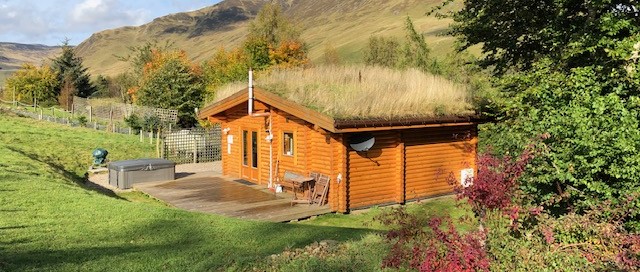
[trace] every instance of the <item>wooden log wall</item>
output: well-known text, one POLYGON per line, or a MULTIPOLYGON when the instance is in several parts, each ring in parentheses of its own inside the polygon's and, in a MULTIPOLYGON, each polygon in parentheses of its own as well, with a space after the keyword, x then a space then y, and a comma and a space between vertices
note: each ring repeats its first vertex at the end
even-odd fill
MULTIPOLYGON (((334 151, 344 147, 342 143, 331 134, 310 124, 303 120, 284 112, 274 109, 272 112, 274 136, 274 155, 279 164, 277 176, 282 177, 286 171, 291 171, 306 175, 315 172, 327 175, 331 178, 330 183, 328 199, 328 203, 333 211, 340 211, 339 194, 340 186, 337 179, 341 159, 340 154, 334 151), (294 135, 294 156, 284 155, 284 148, 283 137, 285 132, 292 132, 294 135)), ((346 212, 346 206, 341 211, 346 212)))
POLYGON ((336 174, 332 179, 330 190, 330 198, 329 199, 332 209, 341 212, 348 212, 349 208, 348 203, 349 200, 347 190, 348 179, 347 156, 347 146, 345 137, 341 134, 334 134, 331 141, 332 151, 332 155, 334 162, 333 172, 336 174), (340 180, 337 178, 340 177, 340 180))
POLYGON ((406 200, 410 200, 445 194, 452 192, 450 181, 452 177, 456 183, 460 181, 461 171, 467 168, 475 168, 477 133, 474 127, 468 125, 463 127, 447 127, 435 129, 410 130, 403 133, 405 148, 405 194, 406 200))
MULTIPOLYGON (((256 101, 256 109, 271 109, 273 134, 273 169, 278 163, 278 172, 273 174, 274 181, 283 176, 285 171, 291 171, 306 175, 313 171, 328 175, 331 179, 328 202, 332 210, 342 212, 369 206, 403 202, 449 193, 453 190, 447 180, 451 175, 459 183, 462 169, 475 168, 477 134, 476 125, 386 131, 374 132, 376 142, 373 148, 367 152, 358 152, 351 150, 348 143, 349 134, 332 134, 287 113, 256 101), (294 133, 294 156, 284 155, 283 138, 285 132, 294 133)), ((223 174, 238 177, 242 175, 242 129, 258 130, 259 156, 258 179, 254 182, 267 185, 269 178, 269 144, 266 140, 269 117, 248 117, 246 105, 239 105, 214 118, 222 123, 222 129, 230 128, 228 135, 233 135, 234 142, 231 146, 231 154, 228 153, 227 134, 222 137, 223 174)))
POLYGON ((309 128, 305 125, 305 121, 298 118, 277 110, 272 111, 274 138, 273 142, 274 146, 274 163, 279 160, 279 172, 276 174, 281 177, 283 176, 285 171, 292 171, 303 175, 307 175, 309 171, 307 167, 308 161, 307 155, 309 152, 309 140, 307 136, 309 128), (284 154, 284 146, 283 137, 285 132, 293 133, 294 137, 294 152, 293 156, 284 154))
MULTIPOLYGON (((344 146, 341 141, 342 139, 310 124, 303 120, 277 109, 270 109, 272 122, 273 138, 271 143, 266 141, 269 117, 248 117, 246 105, 240 105, 224 112, 224 118, 217 116, 215 120, 222 122, 222 129, 230 128, 229 134, 223 136, 222 143, 223 174, 236 177, 242 177, 242 130, 248 129, 258 131, 259 160, 258 171, 258 179, 252 182, 265 185, 269 182, 269 162, 270 158, 269 145, 272 144, 273 168, 273 180, 277 183, 277 178, 283 176, 286 171, 293 171, 305 175, 309 175, 311 171, 329 175, 331 179, 328 203, 333 211, 338 211, 341 206, 343 213, 347 211, 345 198, 346 193, 338 191, 345 188, 344 183, 338 183, 337 177, 340 172, 344 177, 346 172, 339 171, 345 160, 344 146), (294 134, 294 156, 284 155, 284 148, 283 137, 285 132, 290 132, 294 134), (233 144, 231 144, 231 155, 228 151, 227 136, 233 134, 233 144), (278 168, 276 173, 276 163, 278 168), (343 197, 342 201, 338 197, 343 197)), ((269 109, 267 105, 256 102, 258 108, 269 109)))
POLYGON ((454 178, 457 183, 461 178, 461 170, 469 168, 475 168, 477 133, 475 126, 454 126, 452 127, 430 128, 390 131, 373 133, 377 141, 372 149, 367 152, 357 152, 347 147, 348 151, 347 161, 348 183, 346 190, 347 210, 392 203, 403 203, 407 201, 451 193, 450 177, 454 178))
POLYGON ((351 149, 348 151, 348 166, 349 174, 348 179, 349 209, 359 208, 374 205, 394 203, 398 201, 398 185, 401 181, 399 178, 397 164, 398 147, 399 145, 397 132, 388 131, 373 133, 376 142, 373 147, 367 152, 357 152, 351 149))

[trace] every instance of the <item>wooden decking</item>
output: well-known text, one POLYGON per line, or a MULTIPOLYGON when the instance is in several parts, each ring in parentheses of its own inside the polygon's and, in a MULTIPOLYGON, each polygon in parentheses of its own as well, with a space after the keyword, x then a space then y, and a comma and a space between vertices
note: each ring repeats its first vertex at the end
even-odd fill
POLYGON ((291 195, 281 193, 275 194, 264 187, 259 185, 249 185, 241 180, 236 180, 229 178, 217 176, 189 177, 172 181, 154 182, 135 184, 135 188, 156 198, 166 202, 178 208, 193 211, 216 214, 246 219, 276 222, 287 222, 322 214, 330 213, 328 205, 322 206, 303 204, 291 205, 291 195))

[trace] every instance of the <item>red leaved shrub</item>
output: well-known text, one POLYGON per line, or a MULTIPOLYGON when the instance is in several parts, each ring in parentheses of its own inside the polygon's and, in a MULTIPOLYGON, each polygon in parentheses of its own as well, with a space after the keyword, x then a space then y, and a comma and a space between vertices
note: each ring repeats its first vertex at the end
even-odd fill
POLYGON ((477 165, 477 175, 463 182, 470 185, 465 187, 458 183, 453 175, 450 176, 449 181, 454 187, 458 200, 466 199, 471 206, 475 214, 482 220, 483 220, 487 211, 494 210, 498 210, 510 213, 512 217, 517 216, 519 207, 511 205, 518 186, 517 179, 524 174, 527 165, 534 157, 531 148, 527 148, 520 156, 515 159, 509 156, 501 157, 497 157, 490 154, 482 154, 478 156, 477 165))
POLYGON ((387 241, 391 242, 391 249, 381 265, 386 268, 409 268, 427 272, 434 271, 488 271, 490 262, 483 244, 487 234, 483 231, 478 231, 463 233, 458 232, 450 217, 434 217, 426 222, 415 215, 407 213, 404 208, 396 208, 376 218, 383 223, 393 227, 386 235, 387 241), (424 228, 425 223, 429 228, 424 228))

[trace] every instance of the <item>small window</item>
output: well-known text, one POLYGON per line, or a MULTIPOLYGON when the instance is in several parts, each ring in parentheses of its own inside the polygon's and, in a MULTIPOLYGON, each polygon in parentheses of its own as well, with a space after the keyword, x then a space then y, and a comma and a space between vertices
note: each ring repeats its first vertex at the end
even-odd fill
POLYGON ((294 134, 291 132, 285 132, 283 138, 284 150, 283 148, 284 154, 284 155, 293 156, 294 154, 294 134))

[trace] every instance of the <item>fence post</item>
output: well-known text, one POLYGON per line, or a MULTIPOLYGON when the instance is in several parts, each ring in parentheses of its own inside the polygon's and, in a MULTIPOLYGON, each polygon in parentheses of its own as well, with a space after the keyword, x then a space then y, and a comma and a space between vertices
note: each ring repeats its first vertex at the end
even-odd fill
POLYGON ((160 158, 160 128, 158 128, 156 136, 156 149, 157 157, 160 158))
POLYGON ((89 123, 93 122, 92 121, 92 108, 89 104, 89 123))
MULTIPOLYGON (((112 127, 111 129, 113 133, 114 128, 113 130, 114 126, 113 119, 113 106, 111 106, 110 109, 109 118, 110 120, 109 125, 110 123, 112 127)), ((108 127, 107 128, 108 130, 108 127)))
POLYGON ((161 153, 160 158, 165 158, 165 154, 166 142, 163 140, 161 144, 160 155, 161 153))
POLYGON ((39 120, 42 120, 43 118, 43 109, 40 109, 39 120))
POLYGON ((151 127, 149 134, 149 144, 153 144, 153 134, 154 136, 153 132, 154 133, 152 128, 151 127))
POLYGON ((92 123, 94 124, 94 130, 97 130, 97 122, 92 123))
POLYGON ((144 133, 143 129, 140 129, 139 136, 140 134, 140 142, 143 142, 143 135, 144 133))
POLYGON ((192 142, 193 150, 193 163, 197 163, 197 149, 196 138, 191 135, 190 136, 192 142))

